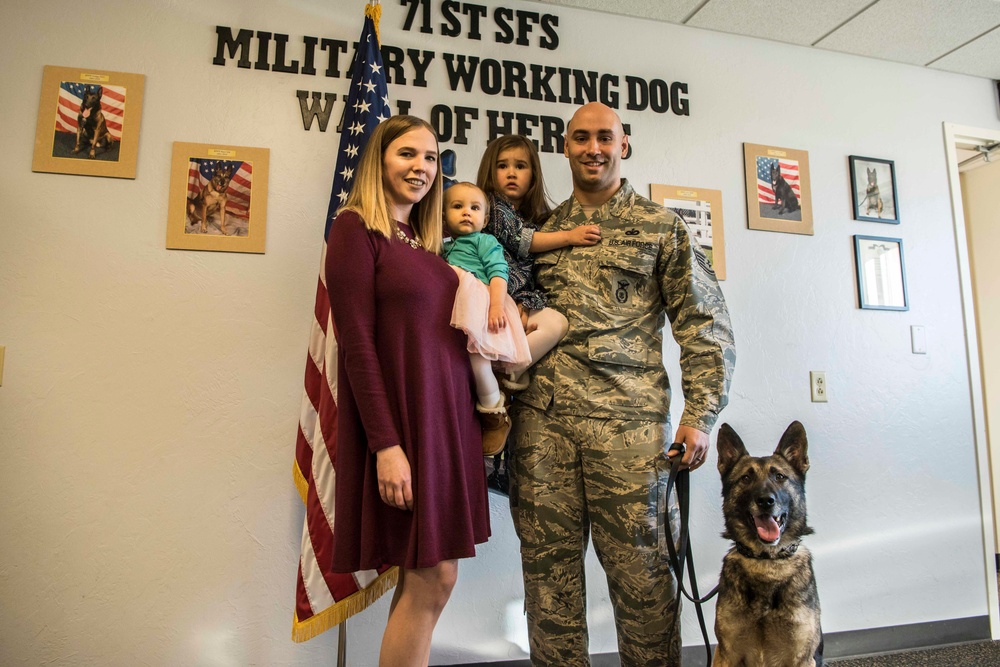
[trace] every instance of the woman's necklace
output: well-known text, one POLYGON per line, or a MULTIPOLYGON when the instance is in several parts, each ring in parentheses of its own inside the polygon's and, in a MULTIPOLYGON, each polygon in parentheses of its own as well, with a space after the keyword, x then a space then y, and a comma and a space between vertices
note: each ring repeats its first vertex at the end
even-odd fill
POLYGON ((419 243, 419 239, 411 238, 405 235, 401 229, 396 225, 396 233, 399 239, 411 246, 413 248, 419 250, 423 249, 423 246, 419 243))

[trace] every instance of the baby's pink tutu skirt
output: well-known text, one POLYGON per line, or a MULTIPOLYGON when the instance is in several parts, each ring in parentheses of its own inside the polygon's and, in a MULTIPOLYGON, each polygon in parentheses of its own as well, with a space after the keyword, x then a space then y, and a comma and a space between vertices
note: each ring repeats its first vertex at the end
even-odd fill
POLYGON ((506 370, 519 371, 527 367, 531 362, 530 353, 517 306, 508 294, 504 295, 503 307, 507 320, 507 326, 495 333, 489 331, 488 326, 489 296, 489 288, 470 272, 461 270, 450 325, 464 331, 468 336, 468 352, 479 354, 489 360, 498 362, 506 370))

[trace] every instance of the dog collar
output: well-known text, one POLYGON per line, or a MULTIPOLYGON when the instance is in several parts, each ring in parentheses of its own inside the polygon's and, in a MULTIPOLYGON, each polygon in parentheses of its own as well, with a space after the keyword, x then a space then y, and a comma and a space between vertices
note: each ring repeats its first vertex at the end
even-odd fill
POLYGON ((790 557, 796 553, 800 545, 800 542, 796 542, 785 547, 777 552, 776 554, 772 555, 765 551, 759 554, 747 547, 737 542, 734 542, 734 548, 739 554, 745 557, 755 559, 785 559, 790 557))

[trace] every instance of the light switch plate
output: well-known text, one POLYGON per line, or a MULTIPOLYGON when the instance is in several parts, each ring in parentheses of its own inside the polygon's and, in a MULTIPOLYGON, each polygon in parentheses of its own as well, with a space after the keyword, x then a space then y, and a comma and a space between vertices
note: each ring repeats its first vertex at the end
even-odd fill
POLYGON ((921 325, 913 325, 910 327, 911 337, 911 350, 913 354, 926 354, 927 352, 926 336, 925 327, 921 325))

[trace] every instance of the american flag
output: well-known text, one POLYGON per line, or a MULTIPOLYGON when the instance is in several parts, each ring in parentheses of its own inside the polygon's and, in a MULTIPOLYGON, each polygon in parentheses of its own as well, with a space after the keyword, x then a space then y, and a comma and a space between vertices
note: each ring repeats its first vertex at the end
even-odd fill
POLYGON ((226 208, 227 213, 242 218, 249 218, 250 200, 252 177, 252 163, 240 161, 229 161, 199 158, 191 158, 189 164, 187 198, 190 199, 196 197, 211 179, 217 169, 228 169, 232 175, 227 192, 228 197, 226 208))
POLYGON ((305 641, 335 626, 366 607, 395 585, 398 569, 388 566, 346 575, 331 572, 334 535, 335 470, 337 426, 337 344, 329 307, 328 290, 339 286, 325 284, 326 239, 336 211, 346 199, 356 167, 368 138, 378 123, 389 117, 387 87, 379 48, 378 29, 381 7, 376 1, 365 6, 365 20, 352 67, 353 74, 341 128, 341 135, 330 201, 324 229, 324 239, 306 367, 293 474, 306 508, 301 545, 292 636, 294 641, 305 641))
POLYGON ((77 134, 77 120, 84 93, 87 88, 96 89, 102 89, 101 108, 108 129, 113 138, 120 142, 125 109, 126 88, 118 86, 91 84, 65 81, 60 84, 56 122, 56 131, 77 134))
POLYGON ((775 163, 779 164, 782 176, 788 183, 800 201, 801 197, 798 162, 794 160, 781 160, 769 157, 757 156, 757 182, 758 202, 775 204, 775 197, 771 182, 771 166, 775 163))

